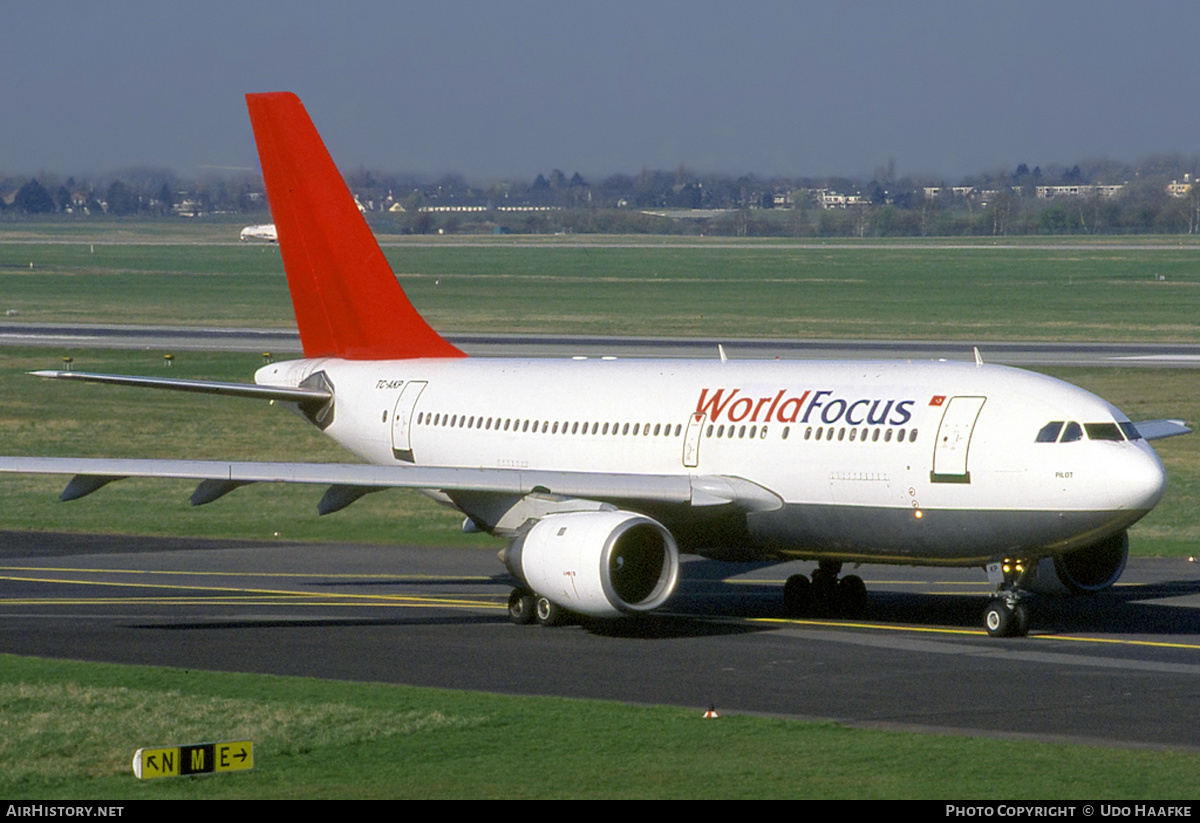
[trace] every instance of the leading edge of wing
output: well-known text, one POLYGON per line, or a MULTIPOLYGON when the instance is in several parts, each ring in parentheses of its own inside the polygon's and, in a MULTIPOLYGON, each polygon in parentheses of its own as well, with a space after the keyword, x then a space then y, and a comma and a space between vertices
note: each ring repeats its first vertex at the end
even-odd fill
POLYGON ((1146 440, 1155 440, 1192 433, 1192 429, 1185 424, 1183 420, 1173 419, 1157 419, 1153 420, 1140 421, 1133 424, 1138 433, 1146 440))
POLYGON ((333 395, 324 389, 279 387, 254 384, 180 379, 67 371, 42 370, 30 372, 33 376, 52 379, 61 379, 158 389, 303 403, 317 401, 329 401, 333 395))
POLYGON ((352 487, 367 489, 406 488, 485 492, 518 495, 543 492, 564 496, 603 500, 628 500, 698 506, 733 505, 745 511, 770 511, 782 507, 782 500, 770 490, 742 478, 708 475, 662 475, 543 471, 509 469, 274 462, 246 462, 124 458, 0 457, 0 473, 76 475, 67 490, 76 489, 78 493, 64 493, 64 499, 74 499, 95 490, 113 480, 131 477, 208 481, 234 486, 262 482, 280 482, 352 487))

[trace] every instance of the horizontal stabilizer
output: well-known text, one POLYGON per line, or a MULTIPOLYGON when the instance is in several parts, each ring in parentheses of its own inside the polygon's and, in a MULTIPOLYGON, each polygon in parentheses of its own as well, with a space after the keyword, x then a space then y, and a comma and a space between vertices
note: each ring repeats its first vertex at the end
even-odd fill
POLYGON ((298 388, 267 386, 255 384, 192 380, 65 371, 43 370, 29 373, 43 378, 79 380, 79 381, 187 392, 212 394, 299 403, 325 402, 332 398, 332 394, 327 390, 312 388, 298 388))

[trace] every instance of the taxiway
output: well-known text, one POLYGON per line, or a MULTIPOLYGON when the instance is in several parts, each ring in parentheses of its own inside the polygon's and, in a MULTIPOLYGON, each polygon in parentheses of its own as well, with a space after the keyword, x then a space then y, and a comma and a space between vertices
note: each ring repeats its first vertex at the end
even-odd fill
POLYGON ((832 720, 859 726, 1192 749, 1200 737, 1200 568, 1183 560, 1131 560, 1120 585, 1092 599, 1037 599, 1030 638, 989 639, 978 625, 989 588, 980 570, 938 570, 867 566, 859 570, 871 591, 868 612, 860 621, 784 620, 779 591, 785 576, 806 564, 752 567, 687 558, 679 592, 663 612, 635 622, 551 628, 509 624, 504 607, 510 583, 491 550, 243 542, 0 532, 0 652, 28 655, 611 700, 832 720))
MULTIPOLYGON (((1200 368, 1200 344, 1172 343, 1097 343, 837 340, 722 338, 630 337, 505 334, 446 334, 448 340, 471 355, 506 357, 611 357, 717 358, 720 344, 728 357, 738 359, 827 359, 972 360, 977 345, 985 362, 1022 367, 1095 366, 1200 368)), ((229 351, 293 355, 302 351, 297 333, 288 329, 265 329, 33 323, 0 320, 0 345, 63 348, 100 348, 229 351)))

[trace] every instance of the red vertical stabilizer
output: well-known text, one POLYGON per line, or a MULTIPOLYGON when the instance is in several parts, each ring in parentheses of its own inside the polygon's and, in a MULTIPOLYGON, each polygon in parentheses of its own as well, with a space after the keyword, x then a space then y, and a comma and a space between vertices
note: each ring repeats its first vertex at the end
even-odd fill
POLYGON ((314 357, 331 356, 365 360, 466 356, 427 324, 405 295, 298 96, 285 92, 245 95, 305 356, 314 357))

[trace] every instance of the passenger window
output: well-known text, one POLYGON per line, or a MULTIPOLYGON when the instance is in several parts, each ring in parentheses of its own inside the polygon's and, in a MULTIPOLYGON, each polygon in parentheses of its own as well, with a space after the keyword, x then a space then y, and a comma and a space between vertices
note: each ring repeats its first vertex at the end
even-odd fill
POLYGON ((1042 443, 1051 443, 1056 442, 1064 424, 1064 421, 1052 421, 1041 428, 1035 438, 1035 442, 1042 443))
POLYGON ((1066 424, 1065 430, 1060 441, 1061 443, 1074 442, 1082 439, 1083 433, 1081 426, 1077 423, 1072 421, 1066 424))

